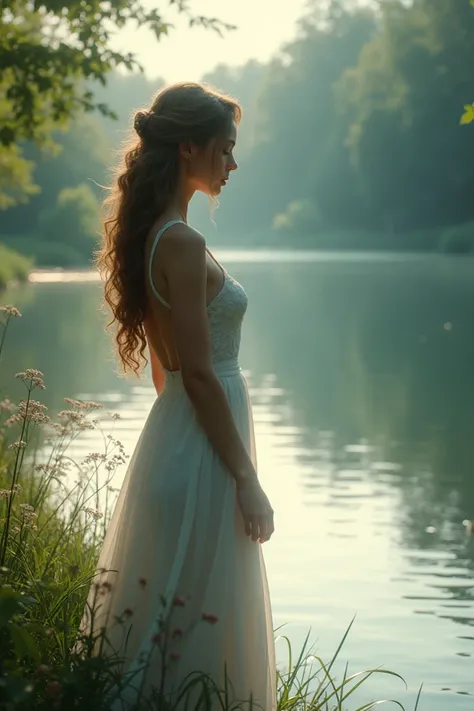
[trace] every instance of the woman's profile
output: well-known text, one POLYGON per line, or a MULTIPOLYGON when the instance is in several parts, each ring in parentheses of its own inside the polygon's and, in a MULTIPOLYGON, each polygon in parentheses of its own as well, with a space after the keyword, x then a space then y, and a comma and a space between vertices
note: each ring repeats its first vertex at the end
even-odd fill
POLYGON ((252 413, 247 386, 238 361, 242 321, 248 304, 243 287, 213 258, 202 235, 187 224, 188 203, 196 191, 217 197, 237 166, 233 154, 242 109, 234 99, 196 82, 167 86, 156 95, 149 109, 135 113, 132 136, 106 204, 108 211, 97 262, 105 281, 105 299, 112 312, 118 354, 125 371, 139 373, 149 356, 157 394, 130 462, 105 538, 81 626, 82 634, 91 630, 89 606, 97 607, 94 626, 105 630, 110 649, 123 652, 128 685, 122 697, 129 706, 112 702, 111 709, 131 708, 139 698, 151 698, 153 687, 172 694, 193 672, 202 672, 224 689, 226 676, 236 700, 252 699, 254 709, 276 710, 276 677, 271 607, 261 546, 274 532, 273 511, 257 477, 252 413))

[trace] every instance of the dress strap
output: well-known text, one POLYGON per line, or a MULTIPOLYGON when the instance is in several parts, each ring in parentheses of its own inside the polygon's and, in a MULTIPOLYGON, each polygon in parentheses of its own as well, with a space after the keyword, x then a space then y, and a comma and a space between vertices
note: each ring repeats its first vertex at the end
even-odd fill
POLYGON ((168 308, 170 308, 170 306, 166 300, 160 295, 155 286, 153 281, 152 270, 153 261, 156 249, 159 241, 163 233, 168 229, 173 226, 177 224, 187 224, 180 220, 172 220, 168 222, 159 230, 154 239, 150 254, 149 261, 149 265, 148 272, 150 285, 154 294, 161 303, 168 308))

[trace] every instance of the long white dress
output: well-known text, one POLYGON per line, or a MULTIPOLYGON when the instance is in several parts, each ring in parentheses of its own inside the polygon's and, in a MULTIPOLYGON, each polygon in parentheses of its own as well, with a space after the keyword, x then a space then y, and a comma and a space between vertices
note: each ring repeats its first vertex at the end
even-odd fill
MULTIPOLYGON (((240 708, 276 711, 276 671, 271 606, 261 545, 248 538, 236 499, 235 484, 201 428, 182 383, 180 372, 165 371, 165 386, 152 407, 132 457, 101 550, 97 571, 106 571, 97 576, 89 592, 88 605, 99 605, 93 629, 104 628, 112 648, 124 655, 128 684, 119 701, 112 695, 111 711, 130 710, 139 698, 150 698, 153 686, 171 693, 193 672, 204 672, 223 690, 227 675, 230 699, 254 701, 240 708), (167 627, 160 626, 160 617, 168 620, 167 627), (125 624, 117 624, 115 616, 121 616, 125 624)), ((208 307, 214 369, 225 391, 237 428, 256 467, 256 457, 252 412, 247 385, 238 362, 241 328, 248 301, 242 286, 226 272, 222 289, 208 307)), ((151 264, 160 236, 173 222, 157 233, 150 258, 149 278, 156 297, 166 304, 156 290, 151 279, 151 264)), ((86 608, 79 631, 87 634, 90 629, 90 616, 86 608)))

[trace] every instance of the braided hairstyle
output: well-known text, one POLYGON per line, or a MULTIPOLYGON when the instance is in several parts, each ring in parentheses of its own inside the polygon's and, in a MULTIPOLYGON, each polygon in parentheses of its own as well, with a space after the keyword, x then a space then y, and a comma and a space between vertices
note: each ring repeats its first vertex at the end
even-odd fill
POLYGON ((138 110, 134 116, 132 137, 124 149, 122 159, 116 171, 115 181, 104 203, 105 209, 102 244, 96 255, 96 264, 105 281, 104 294, 105 301, 112 311, 112 319, 107 327, 115 327, 115 337, 118 353, 124 372, 131 371, 138 374, 146 361, 144 354, 146 343, 144 325, 147 309, 145 266, 145 249, 147 237, 154 223, 167 208, 178 187, 180 166, 179 145, 187 141, 204 148, 225 135, 231 122, 240 123, 241 109, 236 100, 200 83, 179 83, 164 88, 157 93, 149 110, 138 110))

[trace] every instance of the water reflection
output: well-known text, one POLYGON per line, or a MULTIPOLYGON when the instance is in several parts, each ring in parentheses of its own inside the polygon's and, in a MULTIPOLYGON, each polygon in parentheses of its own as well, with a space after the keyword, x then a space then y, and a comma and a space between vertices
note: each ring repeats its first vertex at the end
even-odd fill
MULTIPOLYGON (((248 374, 254 404, 261 475, 277 508, 278 538, 266 552, 277 624, 288 622, 298 642, 311 624, 326 655, 333 650, 354 612, 359 616, 346 652, 356 668, 383 663, 406 674, 411 686, 404 699, 413 701, 419 681, 427 683, 422 711, 467 711, 473 704, 472 658, 474 648, 474 537, 466 523, 474 518, 474 482, 471 474, 474 458, 474 378, 471 371, 474 358, 473 262, 453 259, 407 258, 352 259, 345 257, 294 262, 284 258, 270 262, 243 260, 231 264, 221 255, 233 274, 245 285, 250 301, 242 348, 242 362, 248 374)), ((155 395, 148 377, 142 381, 117 379, 110 343, 98 310, 99 284, 34 284, 3 299, 16 304, 25 315, 15 327, 0 365, 0 389, 10 388, 10 374, 31 366, 44 370, 49 388, 44 395, 50 408, 61 409, 64 395, 97 399, 122 416, 115 429, 130 453, 155 395)), ((385 679, 379 682, 381 694, 402 695, 385 679)), ((79 445, 83 454, 97 447, 89 440, 79 445)))

